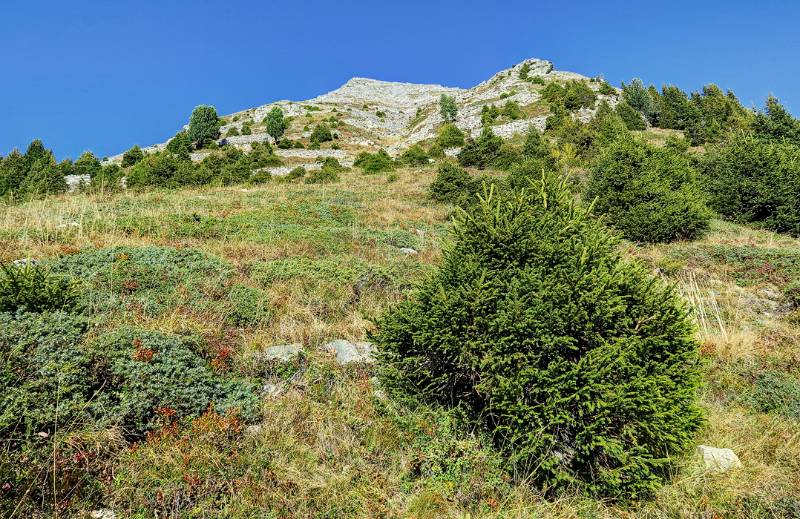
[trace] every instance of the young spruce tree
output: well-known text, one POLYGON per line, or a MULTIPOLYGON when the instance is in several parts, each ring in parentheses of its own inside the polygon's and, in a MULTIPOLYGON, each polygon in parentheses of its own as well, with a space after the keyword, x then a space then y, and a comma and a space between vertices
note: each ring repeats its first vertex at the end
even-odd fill
POLYGON ((574 202, 564 182, 555 175, 545 174, 528 188, 499 197, 488 191, 470 214, 462 212, 455 222, 452 243, 446 248, 442 267, 405 300, 378 320, 373 339, 379 347, 383 381, 398 395, 410 394, 426 402, 461 408, 470 423, 490 433, 512 469, 530 473, 533 480, 550 492, 579 488, 591 494, 620 499, 638 499, 659 487, 676 455, 686 450, 703 419, 695 399, 699 381, 698 346, 684 305, 672 289, 651 276, 643 266, 623 259, 615 236, 574 202))

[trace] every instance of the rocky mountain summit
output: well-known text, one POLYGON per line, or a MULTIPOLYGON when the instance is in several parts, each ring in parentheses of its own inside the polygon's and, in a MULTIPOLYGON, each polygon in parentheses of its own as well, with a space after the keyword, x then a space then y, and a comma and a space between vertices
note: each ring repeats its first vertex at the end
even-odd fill
MULTIPOLYGON (((220 142, 246 149, 254 142, 272 141, 263 127, 263 120, 273 107, 279 107, 291 121, 285 135, 289 140, 309 139, 314 124, 323 121, 332 121, 338 137, 335 149, 304 150, 276 149, 277 154, 290 159, 290 165, 302 165, 313 170, 315 158, 333 155, 344 164, 351 163, 357 152, 384 149, 393 156, 412 145, 434 138, 437 130, 444 122, 439 109, 439 99, 443 93, 454 98, 458 109, 455 124, 468 135, 477 136, 482 128, 481 111, 488 105, 501 106, 509 102, 515 102, 522 110, 519 118, 494 124, 491 131, 505 138, 524 132, 532 125, 542 131, 550 111, 548 104, 541 99, 541 92, 548 82, 585 79, 593 90, 598 91, 601 84, 579 74, 556 70, 550 61, 532 58, 501 71, 474 87, 467 89, 430 84, 391 82, 365 78, 353 78, 337 89, 306 101, 279 101, 224 116, 220 142), (252 128, 252 133, 242 134, 245 127, 252 128)), ((617 96, 599 94, 598 100, 616 104, 617 96)), ((574 115, 584 120, 592 116, 593 110, 583 109, 574 115)), ((145 152, 164 149, 164 143, 143 148, 145 152)), ((194 160, 201 160, 207 152, 200 151, 192 155, 194 160)), ((121 154, 107 160, 117 162, 123 158, 121 154)))

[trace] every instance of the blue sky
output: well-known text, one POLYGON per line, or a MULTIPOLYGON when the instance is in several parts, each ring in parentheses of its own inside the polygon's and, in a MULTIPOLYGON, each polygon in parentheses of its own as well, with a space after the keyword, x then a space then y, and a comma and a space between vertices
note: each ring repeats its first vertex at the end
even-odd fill
POLYGON ((671 83, 692 91, 711 81, 735 91, 745 105, 761 106, 767 94, 775 93, 794 114, 800 113, 800 3, 763 1, 650 2, 594 1, 392 1, 168 1, 4 1, 0 23, 0 155, 40 137, 60 158, 77 156, 86 149, 102 156, 121 152, 136 143, 145 145, 166 140, 178 130, 196 104, 214 104, 222 115, 279 99, 306 99, 335 88, 352 76, 468 87, 529 56, 552 60, 558 69, 603 76, 616 85, 635 76, 656 84, 671 83))

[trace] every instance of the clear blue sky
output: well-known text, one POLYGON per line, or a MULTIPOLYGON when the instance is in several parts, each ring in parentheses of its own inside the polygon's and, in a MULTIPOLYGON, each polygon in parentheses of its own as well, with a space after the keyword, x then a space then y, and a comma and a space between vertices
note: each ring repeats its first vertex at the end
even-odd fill
POLYGON ((40 137, 60 158, 77 156, 87 148, 102 157, 123 151, 135 143, 143 145, 164 141, 178 130, 196 104, 214 104, 222 115, 283 98, 299 100, 332 90, 352 76, 468 87, 529 56, 551 59, 557 68, 592 75, 602 74, 613 84, 635 77, 657 84, 672 83, 692 91, 711 81, 734 90, 744 104, 761 106, 768 93, 775 93, 796 115, 800 110, 800 4, 793 2, 728 0, 648 2, 618 1, 390 1, 214 1, 33 1, 4 0, 0 20, 0 155, 40 137))

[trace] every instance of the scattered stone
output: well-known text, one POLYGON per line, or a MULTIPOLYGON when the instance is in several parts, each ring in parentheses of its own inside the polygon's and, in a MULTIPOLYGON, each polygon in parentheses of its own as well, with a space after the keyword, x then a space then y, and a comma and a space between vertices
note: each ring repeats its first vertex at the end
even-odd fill
POLYGON ((115 512, 109 509, 100 509, 89 512, 89 516, 93 519, 116 519, 116 516, 115 512))
POLYGON ((65 222, 58 225, 57 228, 61 229, 70 228, 77 228, 81 225, 77 222, 65 222))
POLYGON ((67 185, 67 192, 71 193, 76 191, 82 186, 90 185, 91 177, 87 173, 82 175, 67 175, 64 177, 67 185))
POLYGON ((276 361, 287 362, 292 360, 302 353, 302 345, 295 343, 291 344, 272 346, 265 349, 262 355, 262 359, 269 361, 276 361))
POLYGON ((266 382, 262 387, 261 391, 265 396, 270 397, 275 397, 279 395, 282 391, 282 385, 269 382, 266 382))
POLYGON ((245 426, 244 433, 246 436, 254 436, 260 434, 263 430, 263 426, 259 424, 253 424, 255 425, 250 425, 246 427, 245 426))
POLYGON ((374 363, 374 358, 373 354, 374 346, 368 342, 359 342, 354 344, 349 341, 340 339, 328 343, 323 346, 324 350, 336 356, 337 362, 341 365, 347 365, 353 363, 374 363))
POLYGON ((733 468, 740 468, 742 465, 738 457, 731 449, 725 448, 718 448, 702 445, 698 445, 697 450, 698 454, 702 457, 707 470, 723 473, 733 468))
POLYGON ((12 264, 16 267, 35 266, 39 264, 39 260, 31 258, 22 258, 13 261, 12 264))
POLYGON ((412 248, 408 247, 404 247, 399 249, 399 252, 403 253, 403 254, 411 256, 415 256, 418 255, 418 251, 412 248))

